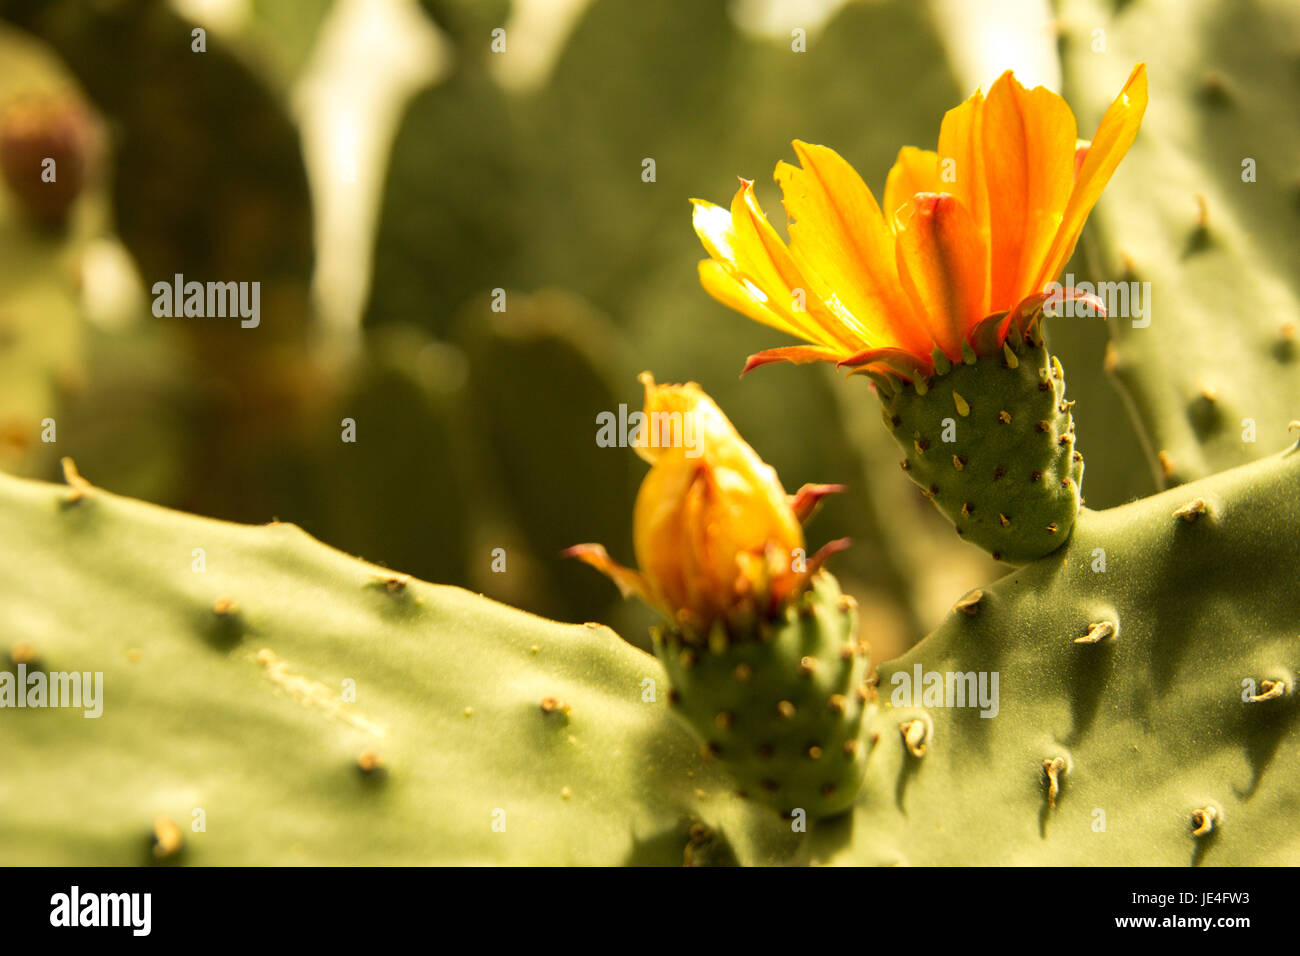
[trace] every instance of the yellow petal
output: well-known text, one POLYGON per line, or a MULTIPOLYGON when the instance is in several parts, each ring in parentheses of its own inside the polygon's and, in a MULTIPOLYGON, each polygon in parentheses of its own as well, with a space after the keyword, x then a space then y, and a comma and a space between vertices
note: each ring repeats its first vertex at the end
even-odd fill
POLYGON ((1007 309, 1037 288, 1032 288, 1060 226, 1073 185, 1073 163, 1078 129, 1069 107, 1059 95, 1041 86, 1027 91, 1009 71, 994 83, 982 108, 982 151, 988 189, 990 252, 990 299, 993 309, 1007 309))
POLYGON ((940 182, 938 157, 937 153, 908 146, 901 149, 895 163, 888 174, 884 196, 885 200, 884 214, 889 227, 897 232, 899 211, 918 193, 943 191, 944 187, 940 182))
POLYGON ((802 271, 761 210, 749 181, 743 181, 728 210, 702 200, 694 200, 693 226, 715 265, 700 264, 700 275, 708 291, 725 304, 757 320, 814 343, 851 352, 862 347, 861 327, 814 273, 802 271))
MULTIPOLYGON (((742 244, 737 240, 735 208, 741 202, 741 223, 749 223, 751 213, 742 201, 747 186, 742 185, 730 210, 702 200, 693 200, 693 225, 702 243, 713 259, 701 262, 699 268, 701 281, 707 291, 722 303, 754 319, 793 335, 819 343, 825 342, 819 328, 807 315, 807 299, 812 297, 801 277, 793 288, 800 288, 804 311, 796 313, 796 295, 778 266, 773 263, 761 241, 742 244), (753 253, 756 248, 758 253, 756 260, 753 253)), ((753 238, 755 231, 751 225, 747 234, 753 238)), ((784 263, 790 257, 778 253, 784 263)))
POLYGON ((915 331, 907 301, 899 292, 894 264, 893 236, 872 193, 854 169, 832 149, 795 140, 794 147, 800 166, 780 162, 774 172, 790 222, 790 253, 803 272, 813 272, 829 287, 858 324, 854 330, 864 347, 898 345, 925 347, 925 341, 915 331))
POLYGON ((716 453, 714 449, 740 439, 730 422, 708 395, 694 382, 677 385, 657 385, 650 372, 643 372, 638 378, 645 390, 643 410, 647 423, 639 432, 633 446, 639 456, 654 465, 663 454, 678 454, 693 459, 716 453))
POLYGON ((1132 72, 1125 86, 1106 112, 1084 157, 1070 195, 1062 221, 1031 292, 1040 291, 1045 284, 1055 279, 1068 261, 1088 216, 1110 178, 1136 138, 1148 102, 1146 64, 1138 64, 1132 72))
POLYGON ((800 336, 817 344, 852 348, 858 340, 841 316, 834 313, 824 302, 830 296, 819 277, 800 269, 791 256, 785 243, 769 223, 754 194, 752 181, 742 181, 742 185, 734 197, 731 206, 735 260, 741 272, 773 301, 770 307, 780 309, 786 319, 801 329, 800 336))
POLYGON ((987 313, 987 280, 984 243, 969 212, 952 195, 923 193, 914 198, 898 238, 897 261, 902 284, 914 301, 918 315, 922 316, 932 337, 952 360, 960 360, 965 336, 970 327, 987 313))
POLYGON ((748 555, 764 555, 771 548, 786 556, 785 577, 794 575, 788 559, 793 549, 803 547, 802 529, 777 476, 740 437, 715 403, 695 385, 657 386, 649 375, 641 376, 646 386, 645 416, 652 422, 657 414, 690 416, 695 443, 659 448, 637 498, 634 516, 634 542, 640 570, 657 604, 668 607, 679 619, 683 612, 704 623, 734 608, 751 587, 743 579, 743 564, 748 555))
POLYGON ((729 262, 734 262, 732 219, 730 210, 704 200, 692 199, 692 226, 711 257, 729 262))
POLYGON ((721 303, 755 320, 792 335, 800 337, 804 336, 803 328, 791 322, 780 312, 773 308, 767 294, 739 276, 734 269, 716 259, 700 260, 698 268, 701 282, 705 290, 721 303))
POLYGON ((698 478, 698 466, 676 469, 652 468, 643 481, 634 510, 634 534, 637 562, 647 582, 655 604, 668 608, 670 616, 676 616, 680 610, 698 605, 697 592, 692 592, 691 581, 701 576, 693 534, 693 523, 697 518, 698 506, 691 488, 698 478), (668 560, 674 554, 678 560, 668 560))

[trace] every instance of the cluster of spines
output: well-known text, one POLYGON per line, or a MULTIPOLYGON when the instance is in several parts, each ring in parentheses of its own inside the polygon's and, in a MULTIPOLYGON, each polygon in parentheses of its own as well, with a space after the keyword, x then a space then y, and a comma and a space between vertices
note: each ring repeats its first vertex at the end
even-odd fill
POLYGON ((886 427, 908 454, 899 464, 920 487, 922 493, 948 515, 958 535, 967 535, 977 524, 1003 529, 1008 546, 999 545, 997 535, 979 535, 979 542, 1000 560, 1007 549, 1009 560, 1022 561, 1048 553, 1065 540, 1081 499, 1082 456, 1076 447, 1071 401, 1064 399, 1064 376, 1058 359, 1049 356, 1036 321, 1020 335, 1009 336, 996 351, 982 357, 964 342, 962 362, 956 365, 936 348, 933 356, 934 376, 908 384, 876 377, 886 427), (1047 434, 1057 447, 1048 461, 1033 460, 1021 467, 1013 459, 1020 446, 1009 447, 1005 460, 988 461, 980 437, 1002 428, 1014 428, 1014 434, 1047 434), (1038 360, 1036 391, 1051 394, 1046 417, 1033 419, 1029 430, 1017 418, 1027 414, 1025 396, 998 396, 998 388, 1014 390, 1022 384, 1034 360, 1038 360), (917 421, 922 403, 935 422, 951 416, 957 437, 946 454, 928 427, 917 421), (1025 530, 1012 502, 1040 499, 1030 521, 1045 513, 1041 526, 1025 530), (988 492, 1003 503, 985 520, 976 516, 984 503, 977 499, 988 492), (1026 535, 1032 540, 1027 549, 1039 554, 1018 554, 1025 549, 1009 543, 1026 535), (951 405, 934 399, 944 390, 951 391, 951 405), (1010 371, 1012 378, 995 379, 994 370, 1010 371), (963 375, 953 370, 979 365, 979 369, 963 375), (1026 496, 1027 487, 1041 484, 1041 488, 1026 496), (1046 486, 1052 481, 1060 485, 1059 493, 1046 486), (973 428, 977 441, 967 438, 973 428), (949 491, 950 479, 959 489, 949 491))
POLYGON ((863 719, 876 695, 866 681, 867 647, 853 638, 856 616, 856 602, 838 592, 824 572, 810 589, 775 618, 741 628, 717 623, 705 634, 669 627, 655 630, 655 649, 670 677, 669 703, 701 739, 705 754, 724 763, 736 779, 738 794, 772 805, 787 816, 801 810, 814 818, 839 812, 850 804, 861 782, 866 756, 863 719))

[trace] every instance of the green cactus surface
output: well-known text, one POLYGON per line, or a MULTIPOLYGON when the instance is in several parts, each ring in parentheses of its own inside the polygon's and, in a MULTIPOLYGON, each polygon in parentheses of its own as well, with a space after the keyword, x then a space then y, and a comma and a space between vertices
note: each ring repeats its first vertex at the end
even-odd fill
MULTIPOLYGON (((194 863, 447 862, 565 863, 1280 864, 1300 859, 1292 818, 1300 807, 1293 781, 1300 759, 1295 680, 1300 667, 1294 538, 1300 526, 1300 452, 1296 449, 1102 513, 1083 508, 1067 546, 961 601, 936 632, 880 672, 877 703, 863 718, 864 783, 850 814, 811 822, 806 833, 755 801, 734 796, 725 760, 707 762, 668 707, 668 680, 659 663, 602 628, 552 624, 454 589, 425 584, 325 549, 292 526, 244 527, 195 518, 115 497, 76 480, 69 488, 0 477, 0 540, 26 545, 0 548, 1 630, 10 670, 104 671, 104 715, 93 722, 70 710, 9 711, 0 738, 9 768, 0 787, 0 845, 4 862, 194 863), (898 676, 921 674, 999 675, 993 715, 926 695, 901 699, 898 676), (194 548, 205 548, 206 571, 196 571, 194 548), (193 831, 194 810, 204 810, 206 830, 193 831), (495 811, 505 810, 505 832, 492 829, 495 811), (157 834, 178 827, 182 844, 157 834), (340 693, 355 680, 355 704, 340 693)), ((819 640, 847 641, 849 615, 813 611, 819 640)), ((830 581, 820 582, 812 604, 839 606, 830 581)), ((798 653, 797 628, 789 641, 760 646, 798 653)))
POLYGON ((905 655, 881 667, 875 732, 880 734, 852 820, 832 821, 812 831, 809 860, 855 864, 1106 865, 1294 865, 1300 861, 1300 794, 1294 781, 1300 762, 1300 712, 1295 681, 1300 668, 1300 597, 1293 585, 1300 568, 1294 542, 1300 527, 1300 449, 1283 453, 1107 511, 1082 510, 1066 547, 962 599, 938 629, 905 655), (978 707, 927 706, 926 695, 894 705, 919 666, 923 674, 999 675, 997 716, 983 718, 978 707))
POLYGON ((1300 865, 1300 444, 1279 452, 1300 428, 1300 201, 1300 7, 1292 0, 1053 0, 1053 22, 1002 45, 1004 13, 961 19, 947 0, 845 2, 821 24, 762 35, 752 4, 590 0, 537 76, 516 72, 528 20, 504 0, 174 6, 157 0, 0 0, 0 106, 32 94, 72 95, 95 109, 107 135, 62 226, 31 219, 31 157, 54 150, 10 136, 0 218, 0 865, 1300 865), (981 326, 964 360, 938 355, 926 381, 874 378, 884 414, 832 368, 774 367, 740 381, 741 357, 780 342, 701 292, 686 196, 728 196, 739 173, 777 210, 771 166, 795 138, 836 148, 877 189, 903 144, 933 149, 940 117, 1003 68, 1059 88, 1085 131, 1092 130, 1137 62, 1147 63, 1150 99, 1138 137, 1108 185, 1060 282, 1122 304, 1105 317, 1060 315, 1044 337, 1025 313, 1005 349, 981 326), (636 459, 593 441, 597 415, 635 404, 631 378, 647 368, 661 381, 699 381, 785 481, 844 484, 818 519, 857 542, 780 617, 748 632, 648 630, 649 614, 556 552, 581 539, 630 554, 636 459), (151 284, 181 272, 189 279, 263 283, 260 327, 151 315, 151 284), (409 74, 383 97, 343 40, 385 23, 411 33, 409 74), (357 264, 355 309, 330 302, 331 236, 358 236, 375 254, 357 264), (15 706, 72 672, 103 683, 94 706, 15 706), (370 131, 325 123, 326 78, 365 96, 370 131), (333 163, 351 145, 385 172, 376 210, 333 163), (68 463, 63 484, 40 483, 71 457, 121 496, 86 483, 68 463), (508 24, 510 52, 494 53, 489 30, 508 24), (190 13, 212 28, 198 53, 190 13))
POLYGON ((704 748, 734 775, 742 793, 772 805, 788 816, 802 809, 809 818, 832 816, 851 806, 861 784, 869 749, 863 737, 872 694, 863 682, 867 667, 867 647, 855 638, 857 619, 855 601, 843 595, 833 577, 821 571, 808 591, 773 622, 758 622, 750 635, 733 632, 718 622, 706 637, 663 626, 655 631, 655 651, 671 679, 671 703, 704 743, 704 748))
POLYGON ((1300 85, 1294 80, 1300 8, 1288 0, 1257 0, 1245 4, 1174 0, 1116 3, 1103 0, 1063 0, 1059 3, 1065 95, 1085 115, 1100 116, 1109 87, 1140 59, 1148 62, 1151 107, 1131 152, 1100 203, 1085 242, 1087 279, 1131 283, 1128 304, 1106 319, 1112 342, 1106 365, 1130 401, 1145 434, 1154 472, 1166 488, 1269 454, 1267 435, 1286 425, 1300 404, 1300 283, 1295 265, 1295 239, 1300 223, 1296 171, 1300 163, 1300 133, 1290 120, 1300 108, 1300 85), (1143 308, 1135 309, 1132 294, 1145 291, 1143 308))
POLYGON ((75 483, 67 488, 0 475, 0 659, 8 672, 103 672, 102 716, 86 720, 81 709, 5 709, 0 725, 0 863, 17 864, 381 864, 774 862, 786 857, 795 837, 771 811, 735 797, 717 765, 708 764, 668 709, 666 680, 658 662, 603 627, 555 624, 453 588, 426 584, 327 549, 292 525, 241 526, 183 515, 75 483))
POLYGON ((1024 339, 1010 335, 1003 353, 978 357, 970 350, 965 361, 953 365, 939 354, 935 377, 917 384, 878 385, 886 426, 907 454, 900 464, 927 497, 954 523, 957 533, 1009 564, 1025 564, 1059 548, 1069 535, 1079 507, 1083 460, 1074 445, 1074 427, 1060 364, 1047 353, 1040 336, 1024 339))

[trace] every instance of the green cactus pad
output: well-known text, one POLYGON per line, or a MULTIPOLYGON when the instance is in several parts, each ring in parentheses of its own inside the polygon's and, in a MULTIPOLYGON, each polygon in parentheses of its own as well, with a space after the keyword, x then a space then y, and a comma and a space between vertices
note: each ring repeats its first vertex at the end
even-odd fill
POLYGON ((900 465, 962 535, 1009 564, 1025 564, 1058 549, 1068 536, 1078 512, 1084 460, 1074 447, 1074 426, 1060 364, 1036 341, 1018 341, 1016 351, 1010 348, 1014 335, 1000 355, 977 357, 968 352, 969 361, 952 366, 941 360, 935 376, 919 388, 911 384, 879 389, 888 428, 907 454, 900 465))
MULTIPOLYGON (((764 864, 1270 865, 1296 862, 1297 670, 1296 528, 1300 528, 1300 449, 1105 512, 1083 510, 1064 549, 962 599, 940 627, 906 656, 882 668, 878 703, 867 707, 859 739, 872 742, 866 778, 848 814, 797 830, 760 805, 728 796, 723 761, 704 762, 667 704, 662 666, 602 628, 560 625, 353 560, 288 526, 244 527, 192 517, 79 486, 58 487, 0 475, 0 670, 104 671, 104 716, 90 721, 72 709, 0 710, 0 863, 261 865, 265 863, 764 864), (896 676, 920 666, 928 674, 1000 674, 997 715, 984 719, 977 708, 895 700, 896 676), (321 696, 350 676, 356 680, 356 703, 321 696), (183 830, 183 846, 167 858, 166 830, 159 818, 183 830), (207 571, 196 572, 192 548, 206 548, 207 571), (508 811, 508 830, 491 829, 496 808, 508 811), (192 828, 196 808, 206 811, 206 831, 192 828)), ((830 579, 811 594, 809 643, 836 632, 843 648, 852 626, 830 579)), ((713 650, 699 640, 691 687, 700 687, 713 650)), ((839 660, 822 652, 813 680, 828 679, 839 660)), ((797 634, 789 620, 773 634, 797 634)))
POLYGON ((1300 768, 1300 627, 1300 597, 1292 584, 1300 574, 1300 446, 1283 453, 1107 511, 1082 510, 1065 548, 963 598, 937 629, 906 655, 881 666, 874 726, 880 737, 852 817, 812 828, 809 862, 856 865, 1209 866, 1295 866, 1300 860, 1298 772, 1300 768), (988 714, 949 698, 940 707, 902 695, 900 677, 919 668, 924 674, 999 674, 999 706, 988 714), (919 754, 909 751, 905 733, 918 720, 919 754), (1207 833, 1207 809, 1216 817, 1207 833))
POLYGON ((592 865, 783 862, 797 838, 788 824, 732 794, 721 768, 704 760, 667 705, 665 676, 657 661, 602 627, 555 624, 454 588, 430 584, 348 557, 290 525, 244 526, 204 519, 116 496, 78 481, 64 487, 0 476, 0 674, 102 672, 102 717, 88 720, 78 708, 0 709, 0 865, 592 865))
POLYGON ((1151 104, 1137 139, 1092 215, 1080 258, 1068 270, 1089 281, 1120 280, 1148 290, 1143 313, 1114 314, 1105 324, 1111 339, 1106 366, 1133 409, 1146 440, 1155 476, 1167 488, 1269 455, 1267 436, 1286 426, 1300 406, 1300 354, 1295 335, 1300 322, 1300 274, 1295 267, 1295 237, 1300 224, 1296 171, 1300 166, 1300 135, 1294 122, 1278 122, 1300 110, 1300 84, 1295 83, 1295 59, 1300 37, 1300 6, 1288 0, 1227 4, 1206 0, 1152 0, 1123 4, 1099 0, 1062 0, 1058 9, 1064 92, 1080 117, 1100 117, 1123 76, 1138 60, 1148 63, 1151 104), (1099 57, 1092 45, 1099 31, 1107 37, 1108 53, 1099 57))
POLYGON ((871 708, 872 691, 862 683, 867 669, 866 646, 853 641, 857 615, 854 600, 842 594, 834 578, 822 571, 803 597, 785 610, 783 619, 758 625, 757 636, 739 639, 718 624, 707 637, 665 628, 655 632, 655 649, 670 678, 672 707, 703 740, 706 752, 720 759, 737 780, 740 792, 790 815, 801 809, 813 819, 839 814, 852 804, 863 779, 868 748, 863 738, 864 716, 871 708))

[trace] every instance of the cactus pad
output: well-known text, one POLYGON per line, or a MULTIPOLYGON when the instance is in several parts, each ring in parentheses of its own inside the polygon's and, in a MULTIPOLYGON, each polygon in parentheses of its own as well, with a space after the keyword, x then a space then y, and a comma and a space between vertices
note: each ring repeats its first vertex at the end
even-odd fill
POLYGON ((562 625, 517 611, 455 588, 434 585, 348 557, 287 524, 251 527, 203 519, 112 495, 70 474, 69 488, 0 476, 0 672, 103 672, 102 718, 85 720, 80 709, 0 709, 0 865, 286 865, 677 864, 713 862, 763 863, 784 860, 795 835, 778 818, 730 795, 726 776, 701 759, 687 732, 668 713, 663 671, 654 659, 600 626, 562 625))

